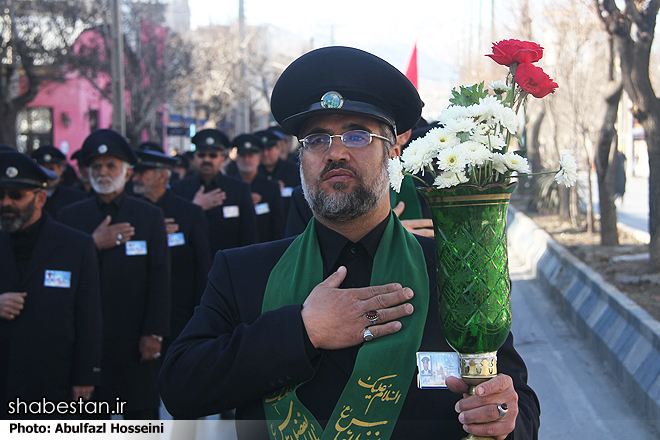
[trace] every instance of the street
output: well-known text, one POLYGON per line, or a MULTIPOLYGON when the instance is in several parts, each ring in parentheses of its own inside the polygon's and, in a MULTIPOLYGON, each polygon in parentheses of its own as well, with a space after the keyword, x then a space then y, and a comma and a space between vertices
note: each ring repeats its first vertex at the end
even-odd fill
MULTIPOLYGON (((648 181, 648 177, 628 177, 626 183, 626 187, 623 199, 616 201, 617 215, 618 222, 622 223, 633 228, 641 231, 648 232, 648 218, 649 208, 648 181)), ((594 213, 599 214, 599 209, 598 194, 597 189, 598 187, 595 172, 592 176, 592 186, 594 190, 593 201, 594 213)))

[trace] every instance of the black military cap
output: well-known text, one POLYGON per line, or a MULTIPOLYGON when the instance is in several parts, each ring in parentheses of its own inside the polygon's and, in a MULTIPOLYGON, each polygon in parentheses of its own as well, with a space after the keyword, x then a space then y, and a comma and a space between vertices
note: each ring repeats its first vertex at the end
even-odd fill
POLYGON ((127 141, 121 134, 111 129, 100 129, 91 133, 84 141, 81 150, 81 155, 85 165, 89 165, 92 159, 99 156, 106 155, 114 157, 133 165, 137 164, 137 157, 127 141))
POLYGON ((60 150, 55 147, 51 145, 46 145, 41 147, 36 150, 32 151, 31 156, 37 163, 41 165, 55 163, 62 163, 66 162, 66 157, 60 150))
POLYGON ((255 135, 249 134, 242 134, 233 139, 231 146, 237 148, 237 154, 239 155, 249 153, 261 153, 264 147, 264 145, 259 137, 255 135))
POLYGON ((20 189, 29 189, 46 188, 48 180, 56 180, 57 174, 44 168, 38 164, 31 158, 25 154, 15 151, 0 151, 0 187, 4 187, 20 189))
POLYGON ((222 131, 215 129, 205 129, 196 133, 191 142, 195 145, 196 150, 226 150, 230 145, 229 139, 222 131))
POLYGON ((155 142, 151 141, 145 141, 147 142, 143 142, 138 146, 137 150, 144 150, 155 151, 161 153, 165 153, 161 145, 155 142))
POLYGON ((179 159, 160 152, 148 150, 137 150, 136 154, 138 158, 138 163, 133 167, 137 171, 148 169, 163 168, 173 169, 172 168, 179 163, 179 159))
POLYGON ((264 149, 272 148, 277 145, 279 141, 283 139, 280 135, 273 131, 267 129, 265 130, 261 130, 254 133, 255 136, 259 137, 263 145, 264 149))
POLYGON ((415 87, 398 69, 380 58, 359 49, 337 46, 332 46, 311 51, 294 61, 281 75, 274 87, 271 98, 271 111, 276 121, 289 133, 298 136, 302 126, 308 118, 327 112, 338 112, 351 113, 373 117, 391 126, 396 134, 402 133, 413 127, 420 117, 423 104, 415 87))
POLYGON ((17 151, 16 149, 8 145, 4 144, 0 144, 0 152, 5 151, 17 151))

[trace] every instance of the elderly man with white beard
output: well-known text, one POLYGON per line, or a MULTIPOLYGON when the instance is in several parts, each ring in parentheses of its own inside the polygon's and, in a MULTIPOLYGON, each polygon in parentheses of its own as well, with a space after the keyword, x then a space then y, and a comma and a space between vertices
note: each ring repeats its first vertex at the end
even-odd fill
MULTIPOLYGON (((101 386, 94 392, 94 399, 111 402, 118 398, 125 403, 124 419, 158 419, 159 398, 155 386, 160 363, 162 337, 168 334, 170 315, 170 257, 163 211, 152 204, 124 194, 124 186, 132 174, 132 167, 137 161, 137 157, 123 136, 113 130, 103 129, 91 133, 84 142, 82 148, 82 159, 89 167, 89 174, 96 196, 66 207, 59 213, 58 220, 93 236, 98 251, 101 274, 101 294, 103 319, 102 376, 101 386)), ((109 414, 98 415, 107 418, 109 414)))

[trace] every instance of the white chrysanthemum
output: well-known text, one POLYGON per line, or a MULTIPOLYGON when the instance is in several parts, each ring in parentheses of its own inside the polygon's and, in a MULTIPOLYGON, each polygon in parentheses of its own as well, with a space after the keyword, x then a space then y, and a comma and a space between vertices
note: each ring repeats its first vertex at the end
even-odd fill
POLYGON ((499 80, 495 81, 493 81, 489 82, 489 85, 492 90, 497 94, 501 94, 510 90, 505 81, 499 80))
POLYGON ((432 160, 432 156, 428 156, 429 142, 424 136, 423 138, 419 138, 410 143, 408 147, 403 152, 401 158, 404 169, 412 174, 416 174, 424 169, 424 167, 431 164, 432 160))
POLYGON ((462 183, 468 183, 469 179, 464 172, 460 172, 456 173, 452 172, 446 172, 436 177, 434 181, 433 186, 440 189, 452 187, 462 183))
POLYGON ((393 158, 389 159, 388 170, 390 182, 391 187, 398 193, 400 192, 401 185, 404 178, 403 167, 399 157, 398 156, 393 158))
POLYGON ((456 133, 469 133, 478 126, 473 119, 469 118, 462 117, 449 120, 446 122, 445 127, 448 131, 456 133))
POLYGON ((487 160, 491 160, 492 153, 487 146, 479 142, 469 141, 461 144, 461 147, 465 149, 468 158, 468 162, 472 165, 477 166, 483 166, 487 160))
POLYGON ((428 147, 430 156, 435 156, 440 151, 444 149, 453 147, 460 143, 460 139, 456 135, 456 133, 446 129, 443 127, 438 127, 429 131, 424 137, 429 143, 428 147))
POLYGON ((507 145, 506 139, 504 136, 498 135, 494 135, 489 137, 490 145, 493 150, 500 150, 504 149, 507 145))
POLYGON ((564 154, 559 161, 561 167, 560 171, 556 174, 555 179, 559 185, 563 183, 566 187, 571 187, 576 182, 578 177, 577 170, 577 164, 573 156, 569 154, 564 154))
POLYGON ((465 118, 467 115, 465 107, 459 106, 451 106, 444 109, 441 113, 439 118, 439 122, 443 125, 452 120, 460 118, 465 118))
POLYGON ((513 152, 508 152, 504 154, 503 158, 505 165, 509 170, 519 172, 517 173, 526 174, 530 172, 529 163, 528 165, 527 159, 513 152))
POLYGON ((514 110, 508 107, 500 106, 495 116, 498 120, 500 124, 512 133, 514 133, 517 131, 519 124, 519 120, 517 115, 514 110))
POLYGON ((463 143, 458 146, 453 148, 441 150, 436 157, 436 164, 440 170, 451 172, 456 172, 463 171, 469 163, 469 160, 465 150, 462 147, 463 143))
POLYGON ((505 162, 504 155, 500 153, 493 153, 492 158, 493 169, 498 172, 498 173, 503 174, 507 173, 509 171, 507 167, 505 162))

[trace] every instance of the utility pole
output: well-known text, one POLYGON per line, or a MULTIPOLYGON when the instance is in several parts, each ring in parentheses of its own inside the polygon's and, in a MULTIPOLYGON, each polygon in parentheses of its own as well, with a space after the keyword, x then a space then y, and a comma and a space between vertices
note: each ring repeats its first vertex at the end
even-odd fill
POLYGON ((239 95, 240 102, 238 104, 236 122, 236 135, 250 132, 250 120, 249 97, 249 85, 246 76, 246 49, 245 26, 244 0, 239 0, 239 14, 238 19, 239 37, 239 54, 240 58, 239 71, 240 78, 239 80, 241 92, 239 95))
POLYGON ((126 136, 126 115, 125 100, 124 96, 125 92, 124 60, 123 39, 122 13, 121 8, 121 0, 114 0, 112 12, 112 56, 111 65, 112 87, 113 119, 113 129, 126 136))

